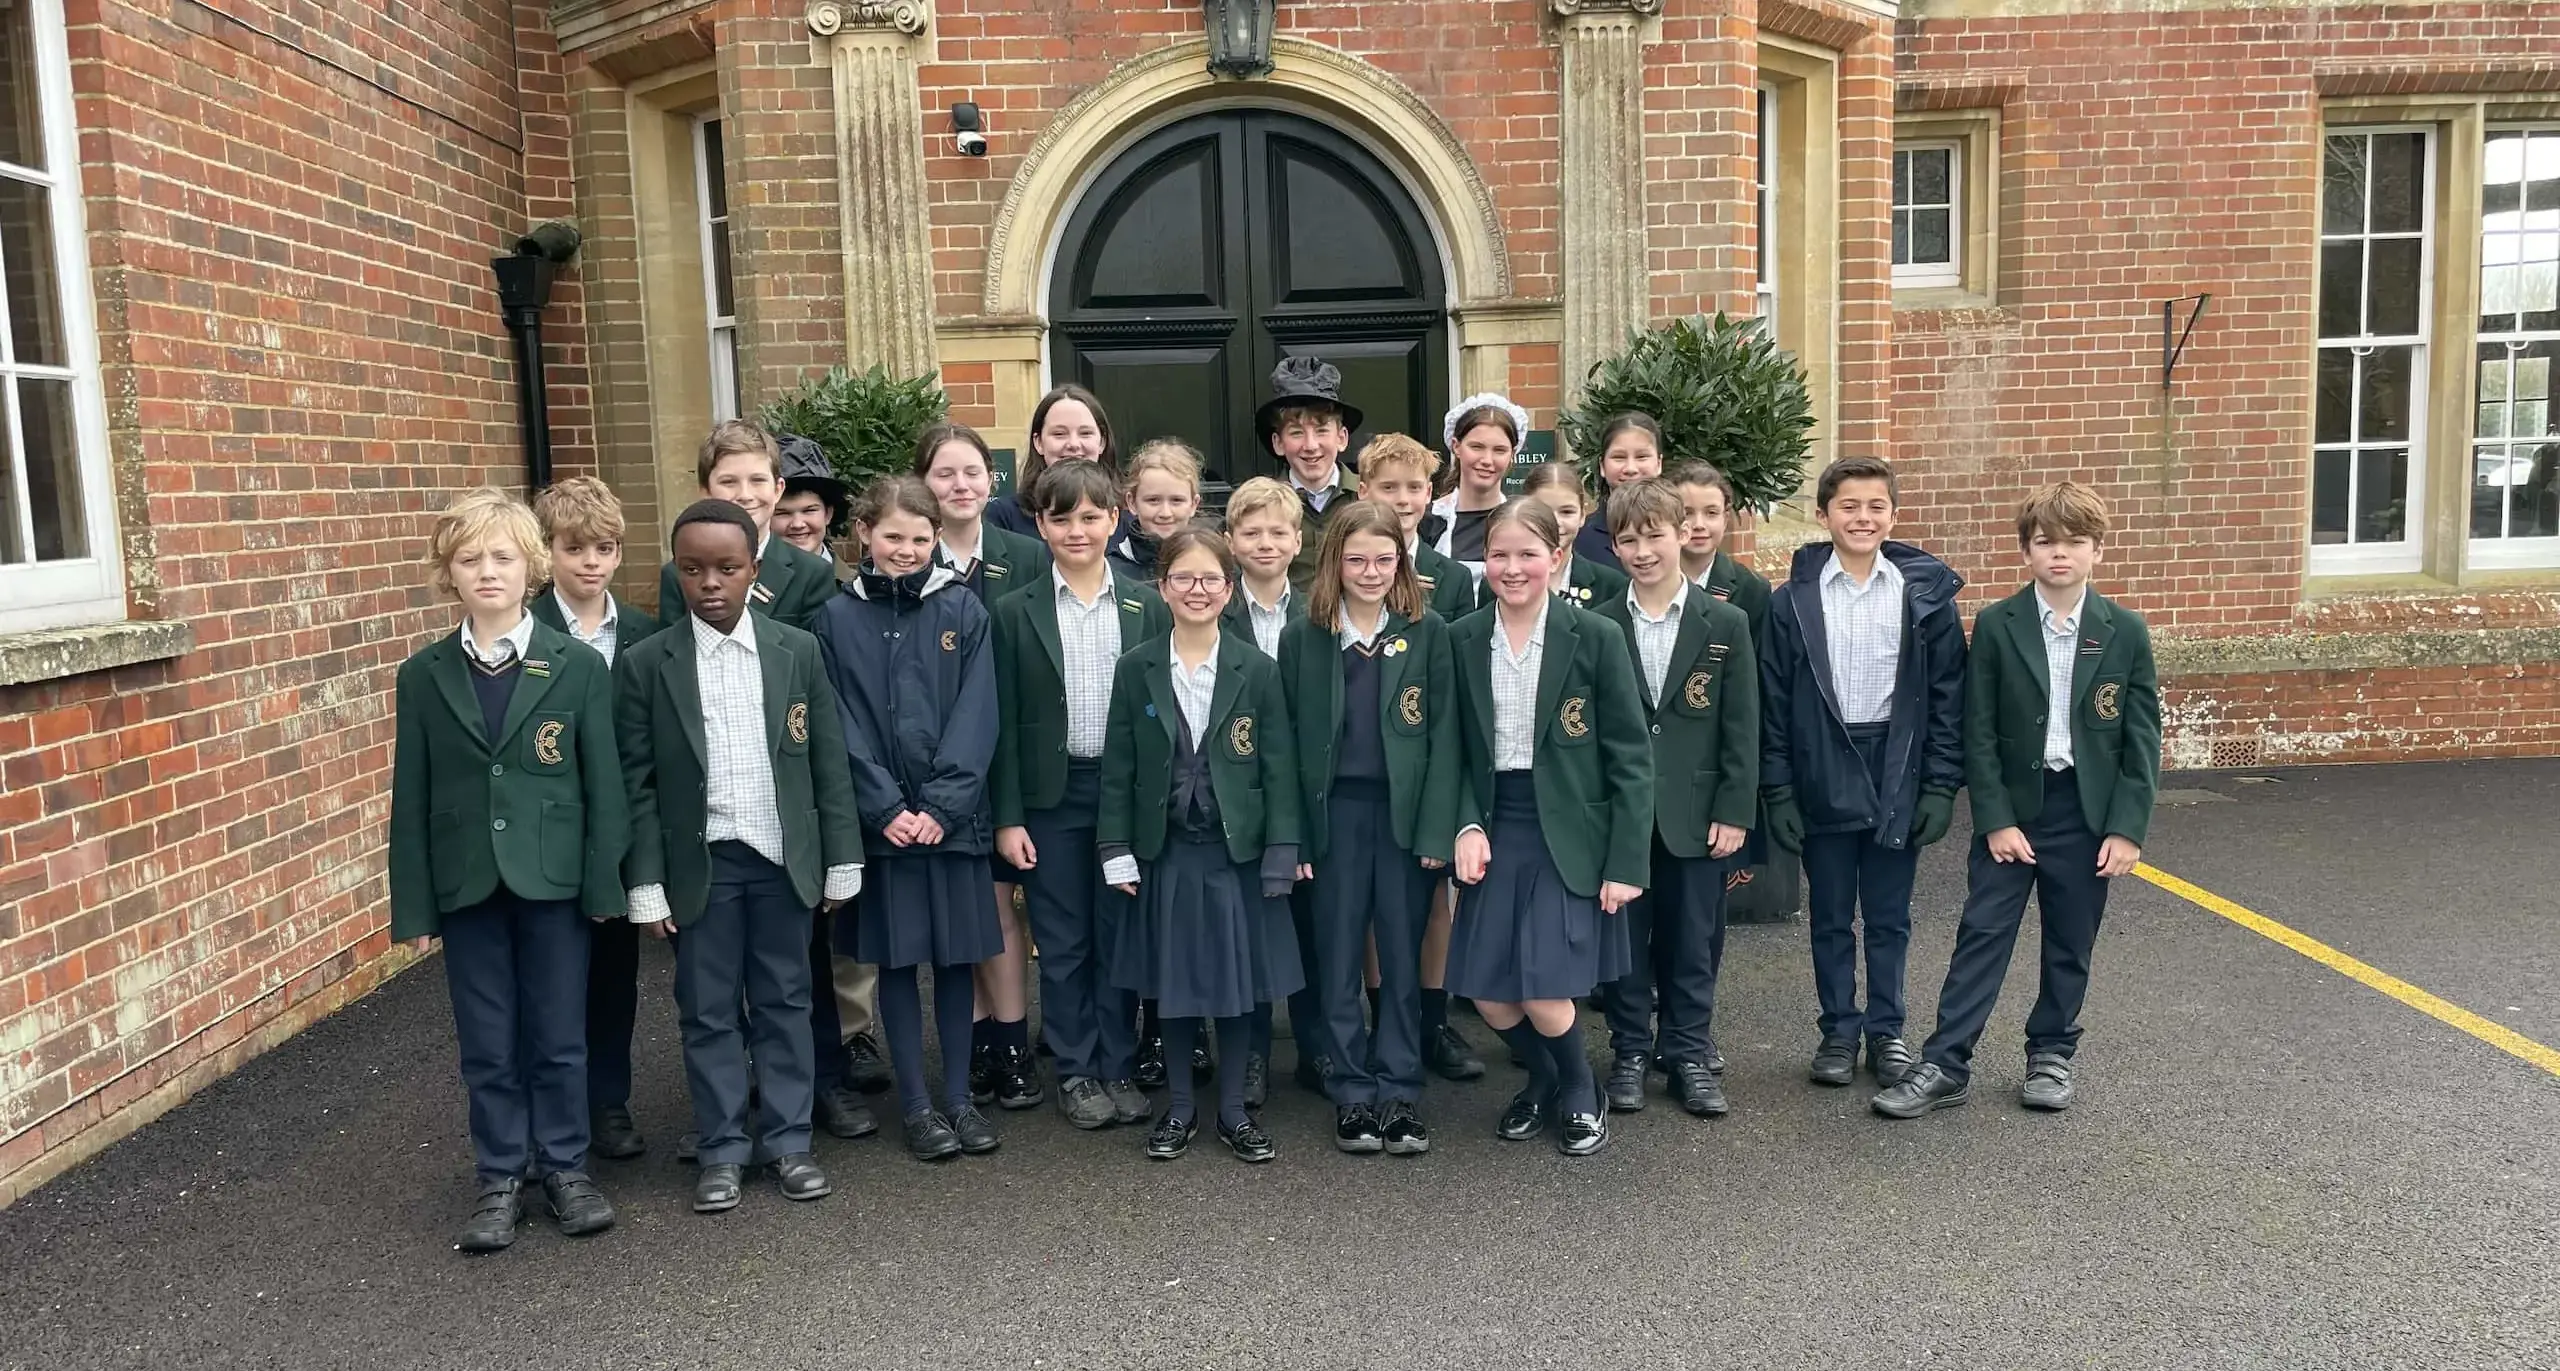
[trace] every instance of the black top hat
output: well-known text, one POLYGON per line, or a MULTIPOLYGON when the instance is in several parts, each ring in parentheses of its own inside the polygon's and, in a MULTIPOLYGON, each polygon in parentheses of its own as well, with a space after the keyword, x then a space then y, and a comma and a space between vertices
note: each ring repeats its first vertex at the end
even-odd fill
POLYGON ((785 495, 806 490, 817 494, 840 515, 849 503, 847 486, 834 472, 820 445, 807 437, 789 434, 776 434, 776 440, 782 456, 781 467, 785 495))
POLYGON ((1341 376, 1337 368, 1314 357, 1294 356, 1283 358, 1271 374, 1274 396, 1257 409, 1256 427, 1269 433, 1276 411, 1285 408, 1328 406, 1337 411, 1346 430, 1357 430, 1365 419, 1362 410, 1340 399, 1341 376))

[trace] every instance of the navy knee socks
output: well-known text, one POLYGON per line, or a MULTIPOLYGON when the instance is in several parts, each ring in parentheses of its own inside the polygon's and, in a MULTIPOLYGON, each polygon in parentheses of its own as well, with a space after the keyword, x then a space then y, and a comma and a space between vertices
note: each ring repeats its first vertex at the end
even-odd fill
POLYGON ((1216 1035, 1218 1060, 1217 1069, 1220 1100, 1219 1121, 1230 1130, 1241 1126, 1248 1118, 1245 1102, 1245 1076, 1253 1028, 1251 1014, 1217 1019, 1216 1035))
POLYGON ((1194 1098, 1193 1058, 1192 1051, 1198 1020, 1193 1018, 1177 1018, 1163 1021, 1161 1029, 1165 1042, 1164 1060, 1169 1094, 1167 1118, 1187 1122, 1196 1118, 1194 1098))
POLYGON ((1446 1025, 1448 996, 1445 989, 1423 988, 1420 993, 1422 1014, 1421 1039, 1427 1054, 1439 1031, 1446 1025))
MULTIPOLYGON (((904 1113, 911 1115, 935 1107, 923 1067, 922 1005, 916 967, 880 967, 878 985, 880 1017, 904 1113)), ((935 968, 936 1034, 944 1049, 943 1090, 954 1114, 969 1105, 968 1053, 958 1045, 970 1042, 975 999, 968 966, 935 968)))
POLYGON ((1526 1065, 1529 1076, 1528 1084, 1522 1093, 1534 1099, 1543 1100, 1554 1094, 1558 1083, 1555 1059, 1547 1049, 1545 1041, 1525 1017, 1508 1029, 1500 1030, 1499 1034, 1526 1065))
POLYGON ((1599 1112, 1598 1092, 1583 1033, 1577 1020, 1556 1036, 1537 1035, 1538 1044, 1553 1062, 1559 1093, 1559 1105, 1567 1113, 1591 1114, 1599 1112))
POLYGON ((973 1106, 969 1080, 969 1052, 961 1045, 970 1042, 975 1009, 974 979, 970 966, 936 966, 934 980, 937 1040, 943 1055, 943 1087, 949 1113, 955 1115, 973 1106))

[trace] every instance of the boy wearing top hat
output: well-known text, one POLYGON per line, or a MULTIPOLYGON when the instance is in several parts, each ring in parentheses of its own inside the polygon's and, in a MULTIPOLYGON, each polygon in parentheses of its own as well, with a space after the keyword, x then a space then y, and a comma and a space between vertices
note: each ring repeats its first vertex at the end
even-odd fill
POLYGON ((772 435, 781 454, 781 493, 771 515, 772 533, 794 547, 833 564, 836 560, 834 544, 847 531, 850 503, 846 484, 835 475, 821 447, 813 440, 795 434, 779 433, 772 435))
POLYGON ((1334 510, 1358 497, 1352 481, 1342 472, 1340 458, 1365 416, 1359 408, 1342 401, 1339 369, 1312 356, 1283 357, 1272 373, 1273 396, 1257 409, 1256 424, 1274 455, 1282 458, 1288 469, 1288 483, 1303 505, 1301 548, 1290 564, 1289 581, 1298 594, 1305 595, 1313 578, 1324 529, 1334 510))
POLYGON ((808 953, 812 908, 831 908, 859 893, 862 855, 860 824, 837 707, 816 640, 798 628, 746 612, 758 573, 756 524, 739 506, 713 498, 689 506, 675 521, 670 543, 686 613, 679 625, 633 648, 617 677, 616 719, 630 801, 632 842, 624 867, 631 919, 661 938, 678 931, 676 990, 701 1166, 693 1201, 697 1213, 721 1212, 740 1203, 746 1165, 769 1162, 786 1198, 813 1201, 831 1189, 810 1151, 815 1066, 810 1024, 813 981, 808 953), (761 1111, 749 1130, 749 1047, 761 1111))
POLYGON ((2065 481, 2035 493, 2020 509, 2016 530, 2033 583, 1977 616, 1965 710, 1965 765, 1976 830, 1969 866, 1970 888, 1932 1034, 1919 1068, 1872 1100, 1877 1112, 1904 1119, 1967 1102, 1972 1055, 2006 973, 2030 891, 2037 897, 2042 933, 2038 998, 2026 1024, 2027 1073, 2019 1098, 2026 1107, 2057 1112, 2073 1102, 2072 1066, 2091 957, 2111 878, 2130 873, 2141 858, 2161 761, 2156 669, 2144 619, 2088 587, 2110 521, 2103 501, 2088 488, 2065 481))
MULTIPOLYGON (((746 608, 806 631, 811 630, 825 602, 838 591, 833 559, 812 555, 771 534, 771 520, 782 491, 782 457, 775 437, 753 423, 735 419, 717 424, 699 448, 696 475, 702 497, 730 502, 748 515, 756 532, 757 580, 746 591, 746 608)), ((686 603, 672 559, 661 570, 657 620, 670 629, 683 621, 686 603)))

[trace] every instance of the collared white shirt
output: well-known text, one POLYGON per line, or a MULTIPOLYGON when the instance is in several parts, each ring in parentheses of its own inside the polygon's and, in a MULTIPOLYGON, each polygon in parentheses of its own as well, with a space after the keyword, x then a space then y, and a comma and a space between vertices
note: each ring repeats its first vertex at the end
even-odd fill
POLYGON ((1542 598, 1538 618, 1523 651, 1515 656, 1509 645, 1510 632, 1497 615, 1491 634, 1491 686, 1494 708, 1493 770, 1500 771, 1526 771, 1534 765, 1536 699, 1550 603, 1542 598))
MULTIPOLYGON (((741 614, 734 632, 724 635, 697 617, 688 617, 693 640, 705 745, 705 843, 738 840, 778 867, 787 863, 765 718, 762 670, 754 614, 741 614)), ((629 891, 628 916, 632 922, 652 923, 672 916, 661 884, 646 884, 629 891)), ((860 892, 860 864, 852 863, 827 867, 823 899, 847 900, 860 892)))
POLYGON ((505 665, 511 651, 514 659, 521 660, 528 655, 534 622, 529 613, 521 616, 515 626, 495 642, 484 647, 476 642, 467 616, 461 627, 462 646, 469 656, 486 665, 494 668, 505 665))
POLYGON ((1339 647, 1357 646, 1365 649, 1372 646, 1386 625, 1388 616, 1382 605, 1372 628, 1363 631, 1355 625, 1346 606, 1340 606, 1338 610, 1340 621, 1337 637, 1339 647))
POLYGON ((1062 683, 1066 697, 1068 754, 1075 758, 1100 758, 1104 748, 1112 673, 1123 648, 1113 580, 1106 574, 1096 599, 1089 603, 1076 596, 1062 569, 1052 566, 1052 580, 1060 633, 1062 683))
POLYGON ((1294 593, 1293 589, 1285 586, 1276 603, 1267 609, 1256 600, 1249 589, 1239 580, 1236 591, 1244 600, 1255 642, 1264 655, 1276 660, 1279 641, 1286 624, 1288 611, 1294 593))
POLYGON ((1648 702, 1658 708, 1662 699, 1671 657, 1676 644, 1688 587, 1682 582, 1661 617, 1656 618, 1645 611, 1631 587, 1627 599, 1635 644, 1642 669, 1648 702))
POLYGON ((1904 625, 1904 576, 1889 558, 1879 553, 1864 588, 1844 570, 1835 552, 1819 577, 1834 687, 1844 724, 1880 723, 1890 719, 1904 625))
POLYGON ((2048 677, 2048 706, 2043 761, 2047 770, 2061 770, 2075 765, 2070 713, 2080 624, 2085 607, 2087 591, 2084 585, 2067 615, 2058 616, 2039 592, 2037 596, 2048 677))
POLYGON ((965 578, 984 554, 986 541, 982 526, 976 550, 965 559, 955 551, 947 539, 939 541, 938 545, 943 561, 965 578))
POLYGON ((1340 469, 1338 461, 1321 486, 1311 487, 1301 482, 1292 467, 1289 478, 1290 487, 1309 501, 1317 513, 1323 513, 1331 501, 1343 493, 1340 484, 1340 469))
POLYGON ((597 651, 609 666, 613 665, 618 645, 618 603, 609 592, 605 597, 605 613, 597 629, 591 635, 583 628, 579 615, 555 584, 553 594, 567 631, 573 639, 597 651))
POLYGON ((1207 657, 1196 667, 1186 668, 1177 654, 1168 649, 1172 692, 1190 733, 1195 750, 1207 748, 1207 732, 1211 722, 1210 713, 1216 687, 1218 650, 1214 645, 1207 657))

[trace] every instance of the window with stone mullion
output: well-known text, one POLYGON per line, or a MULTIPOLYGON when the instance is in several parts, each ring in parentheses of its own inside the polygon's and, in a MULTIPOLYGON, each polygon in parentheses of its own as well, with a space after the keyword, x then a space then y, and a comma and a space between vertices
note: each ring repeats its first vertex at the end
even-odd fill
POLYGON ((2430 297, 2431 135, 2424 130, 2362 129, 2331 133, 2325 141, 2317 316, 2319 341, 2315 383, 2311 537, 2315 569, 2335 571, 2401 571, 2418 569, 2424 444, 2430 297))
POLYGON ((2486 138, 2483 160, 2480 299, 2471 451, 2469 563, 2478 568, 2560 565, 2560 397, 2554 394, 2554 371, 2560 371, 2560 125, 2491 128, 2486 138))

